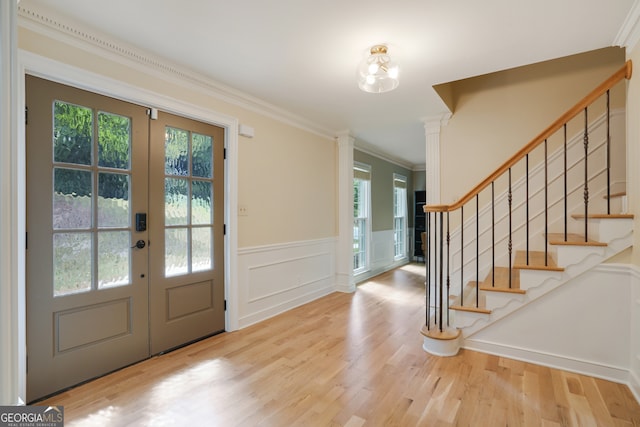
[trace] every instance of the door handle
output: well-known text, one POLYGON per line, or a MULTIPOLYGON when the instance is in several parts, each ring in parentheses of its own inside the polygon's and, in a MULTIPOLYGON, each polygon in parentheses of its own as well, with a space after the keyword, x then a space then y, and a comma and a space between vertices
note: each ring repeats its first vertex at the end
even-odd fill
POLYGON ((144 240, 138 240, 135 245, 130 248, 134 248, 143 249, 146 245, 146 244, 144 240))

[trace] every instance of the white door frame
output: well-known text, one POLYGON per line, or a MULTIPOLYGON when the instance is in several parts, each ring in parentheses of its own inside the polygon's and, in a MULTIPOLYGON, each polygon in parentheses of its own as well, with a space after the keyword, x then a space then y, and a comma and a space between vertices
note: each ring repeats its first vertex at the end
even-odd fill
POLYGON ((24 122, 24 114, 17 109, 18 103, 17 28, 17 1, 0 1, 0 199, 0 299, 0 322, 3 326, 0 330, 0 346, 3 350, 0 356, 0 405, 14 405, 23 403, 25 397, 26 371, 25 331, 24 252, 25 237, 24 230, 19 228, 20 217, 24 226, 25 219, 24 200, 24 189, 25 181, 19 179, 20 173, 24 174, 24 154, 21 157, 18 140, 19 122, 24 122))
POLYGON ((127 83, 109 78, 66 64, 19 49, 18 54, 18 99, 17 104, 19 116, 17 158, 17 209, 19 213, 17 221, 18 245, 16 249, 19 267, 17 284, 19 320, 13 329, 17 335, 19 345, 18 354, 19 361, 18 384, 20 397, 25 400, 26 392, 26 312, 25 298, 26 294, 24 240, 26 225, 26 199, 25 195, 26 181, 25 126, 24 114, 25 108, 25 76, 29 74, 75 87, 141 105, 161 110, 225 128, 226 163, 225 168, 225 222, 226 226, 225 247, 225 297, 227 301, 227 310, 225 314, 225 330, 230 331, 238 329, 237 236, 237 218, 233 213, 237 212, 238 164, 238 119, 227 115, 154 92, 138 88, 127 83))

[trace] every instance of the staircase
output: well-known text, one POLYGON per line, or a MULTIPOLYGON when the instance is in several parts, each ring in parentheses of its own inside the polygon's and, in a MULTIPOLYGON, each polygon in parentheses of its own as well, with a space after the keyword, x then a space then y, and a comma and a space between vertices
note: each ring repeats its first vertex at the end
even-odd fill
POLYGON ((612 169, 617 166, 612 160, 612 145, 624 143, 624 124, 620 133, 613 129, 617 114, 610 109, 610 90, 617 84, 631 77, 631 62, 623 67, 589 94, 456 203, 452 205, 425 206, 427 229, 426 268, 427 272, 425 324, 422 329, 425 350, 435 355, 451 355, 456 354, 463 338, 468 338, 632 246, 633 216, 626 212, 626 196, 623 182, 611 178, 626 175, 612 169), (567 137, 568 130, 578 129, 571 139, 567 137))
MULTIPOLYGON (((461 305, 459 296, 451 296, 450 309, 454 311, 453 324, 466 337, 470 336, 489 325, 526 305, 629 247, 632 243, 632 229, 633 215, 625 214, 591 215, 589 223, 592 238, 585 242, 584 237, 576 234, 569 234, 566 242, 563 233, 549 233, 551 250, 547 255, 547 263, 544 262, 545 253, 541 251, 530 251, 528 266, 525 261, 526 255, 525 251, 517 251, 512 269, 496 266, 495 273, 489 273, 483 282, 476 287, 475 282, 470 282, 465 289, 465 304, 461 305), (476 289, 479 293, 480 304, 476 307, 475 303, 476 289), (511 271, 511 287, 509 287, 509 271, 511 271)), ((573 220, 584 222, 584 218, 578 216, 573 220)))

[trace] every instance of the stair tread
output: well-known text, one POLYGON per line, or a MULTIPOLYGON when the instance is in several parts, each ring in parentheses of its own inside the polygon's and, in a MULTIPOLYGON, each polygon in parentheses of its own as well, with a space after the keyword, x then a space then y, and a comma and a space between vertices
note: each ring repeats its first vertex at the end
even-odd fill
POLYGON ((567 234, 567 241, 564 240, 564 233, 549 233, 548 236, 549 244, 554 245, 564 245, 587 246, 607 246, 607 244, 602 242, 595 241, 590 239, 586 243, 583 235, 576 234, 571 233, 567 234))
POLYGON ((514 262, 513 268, 516 269, 542 270, 549 271, 564 271, 564 268, 557 266, 557 264, 550 253, 547 254, 547 262, 545 266, 545 251, 529 251, 529 259, 527 264, 527 255, 526 251, 517 251, 514 262))
POLYGON ((603 195, 603 197, 604 199, 611 198, 623 197, 627 195, 626 191, 623 191, 619 192, 613 193, 608 196, 607 195, 603 195))
POLYGON ((495 292, 503 292, 523 294, 527 292, 521 289, 520 288, 520 279, 519 270, 515 269, 511 269, 511 287, 509 287, 509 268, 505 267, 495 267, 495 281, 494 279, 494 273, 490 271, 484 282, 480 283, 480 290, 495 292))
MULTIPOLYGON (((593 219, 633 219, 635 215, 631 214, 590 214, 589 213, 588 218, 593 219)), ((583 214, 574 214, 573 213, 572 218, 577 219, 584 219, 585 215, 583 214)))
POLYGON ((486 314, 491 314, 491 310, 485 308, 472 306, 467 306, 453 305, 448 308, 454 310, 472 312, 486 314))

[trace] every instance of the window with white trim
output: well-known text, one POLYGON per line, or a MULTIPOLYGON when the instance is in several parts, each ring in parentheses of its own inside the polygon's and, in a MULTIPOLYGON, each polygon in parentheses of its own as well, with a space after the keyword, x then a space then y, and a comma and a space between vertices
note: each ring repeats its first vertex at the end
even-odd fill
POLYGON ((393 173, 394 221, 394 259, 398 260, 405 257, 407 253, 406 249, 407 223, 407 178, 401 175, 393 173))
POLYGON ((358 163, 354 167, 354 177, 353 181, 354 197, 354 216, 353 239, 353 270, 355 274, 365 271, 369 268, 370 227, 371 227, 370 219, 371 203, 370 204, 371 171, 370 166, 358 163))

